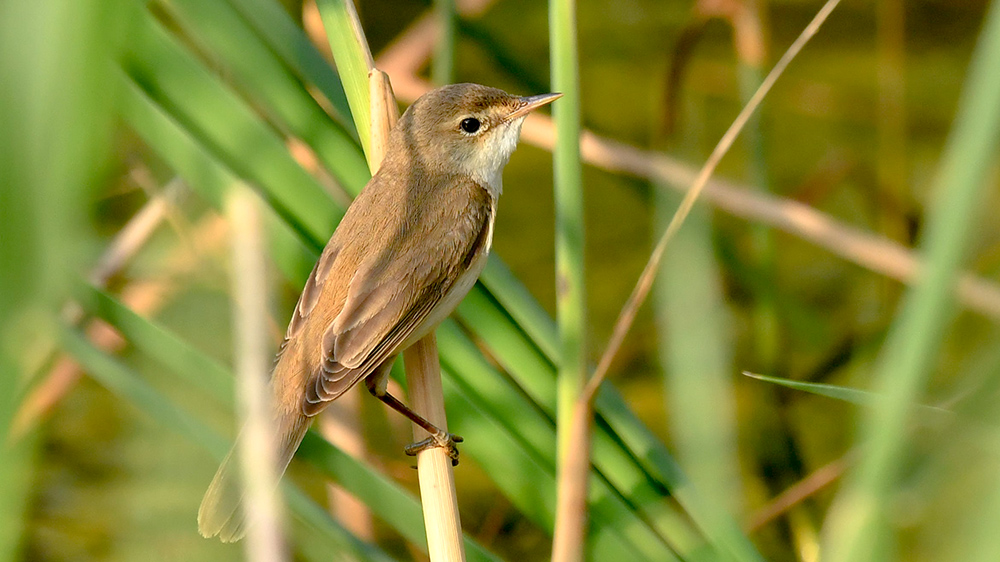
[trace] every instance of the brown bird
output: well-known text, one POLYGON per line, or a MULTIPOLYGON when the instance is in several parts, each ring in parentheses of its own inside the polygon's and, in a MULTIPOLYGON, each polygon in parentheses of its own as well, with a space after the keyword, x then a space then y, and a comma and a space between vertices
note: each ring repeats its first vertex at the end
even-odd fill
MULTIPOLYGON (((501 173, 516 145, 524 118, 533 109, 557 99, 561 94, 520 97, 477 84, 456 84, 430 91, 411 105, 391 131, 382 165, 347 211, 311 273, 296 306, 271 377, 279 474, 285 470, 314 416, 362 379, 372 394, 429 432, 431 439, 406 447, 409 455, 429 446, 446 447, 457 463, 456 437, 438 428, 386 392, 387 376, 396 355, 429 333, 449 315, 474 284, 484 266, 491 245, 497 202, 502 190, 501 173)), ((230 450, 206 492, 198 514, 199 532, 206 537, 219 536, 224 543, 241 539, 246 526, 237 458, 230 450)))

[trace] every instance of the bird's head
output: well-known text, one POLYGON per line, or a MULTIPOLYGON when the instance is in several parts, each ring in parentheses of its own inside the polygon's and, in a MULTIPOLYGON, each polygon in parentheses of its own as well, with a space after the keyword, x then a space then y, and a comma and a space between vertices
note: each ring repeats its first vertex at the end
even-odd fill
POLYGON ((553 101, 563 94, 554 93, 525 97, 514 96, 494 88, 468 83, 445 86, 426 93, 410 106, 397 125, 397 129, 412 157, 419 160, 419 164, 439 172, 468 175, 498 195, 501 189, 501 174, 517 143, 522 123, 530 111, 553 101))

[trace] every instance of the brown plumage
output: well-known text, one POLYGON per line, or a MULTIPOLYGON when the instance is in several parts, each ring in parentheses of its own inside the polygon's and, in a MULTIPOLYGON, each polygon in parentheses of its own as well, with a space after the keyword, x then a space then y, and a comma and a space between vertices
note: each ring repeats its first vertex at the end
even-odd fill
MULTIPOLYGON (((500 174, 516 144, 525 113, 559 96, 552 95, 523 98, 472 83, 442 87, 419 98, 403 115, 390 134, 383 164, 348 210, 311 272, 295 309, 271 377, 275 426, 279 439, 279 472, 283 472, 316 414, 363 378, 371 392, 433 433, 436 428, 385 393, 386 376, 393 360, 401 351, 427 334, 452 311, 480 274, 490 248, 497 199, 501 191, 500 174)), ((199 530, 206 537, 218 535, 225 542, 241 539, 245 525, 236 459, 232 450, 220 467, 205 496, 198 514, 199 530)), ((452 437, 437 429, 437 443, 450 448, 458 460, 452 437)))

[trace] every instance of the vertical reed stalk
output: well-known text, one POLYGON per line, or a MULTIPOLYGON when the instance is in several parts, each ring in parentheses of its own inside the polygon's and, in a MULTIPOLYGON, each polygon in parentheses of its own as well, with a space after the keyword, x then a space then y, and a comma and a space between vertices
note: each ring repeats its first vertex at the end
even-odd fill
POLYGON ((454 0, 434 0, 435 15, 439 26, 439 34, 435 45, 431 71, 432 81, 438 86, 452 83, 454 75, 456 32, 456 17, 454 0))
MULTIPOLYGON (((418 477, 428 545, 428 553, 431 562, 465 562, 465 554, 453 472, 452 461, 446 449, 439 447, 430 447, 417 454, 418 477)), ((438 428, 447 431, 447 427, 436 340, 433 332, 403 352, 406 369, 412 407, 438 428)), ((418 441, 428 437, 427 433, 419 427, 414 427, 414 439, 418 441)))
MULTIPOLYGON (((755 297, 753 313, 753 323, 756 353, 760 368, 770 372, 774 370, 779 354, 778 343, 780 338, 775 296, 772 289, 775 272, 775 253, 773 230, 764 224, 754 223, 751 227, 752 266, 765 281, 755 297)), ((741 104, 747 104, 760 86, 764 76, 765 47, 759 6, 754 2, 747 1, 741 6, 730 19, 733 31, 735 51, 739 62, 738 67, 741 104)), ((766 148, 761 125, 761 113, 755 113, 748 121, 743 134, 748 153, 747 176, 751 185, 764 192, 770 192, 770 178, 766 148)))
POLYGON ((589 407, 577 404, 586 378, 586 302, 584 276, 584 211, 579 142, 581 124, 576 29, 576 8, 574 0, 549 0, 550 49, 552 58, 552 87, 565 95, 552 109, 558 137, 554 153, 554 179, 556 218, 556 275, 557 317, 561 362, 558 378, 558 493, 553 555, 555 561, 582 561, 586 520, 586 485, 589 466, 589 407), (585 427, 574 430, 574 419, 585 422, 585 427))

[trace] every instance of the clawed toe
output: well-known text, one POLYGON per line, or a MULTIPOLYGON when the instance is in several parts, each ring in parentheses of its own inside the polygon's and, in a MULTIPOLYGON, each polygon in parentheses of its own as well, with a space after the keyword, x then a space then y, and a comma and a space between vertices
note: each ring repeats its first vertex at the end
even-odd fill
POLYGON ((432 435, 424 440, 408 445, 404 448, 405 453, 410 456, 414 456, 426 449, 436 447, 446 448, 449 456, 452 460, 452 465, 457 466, 459 462, 459 452, 456 444, 462 442, 463 437, 442 431, 432 435))

